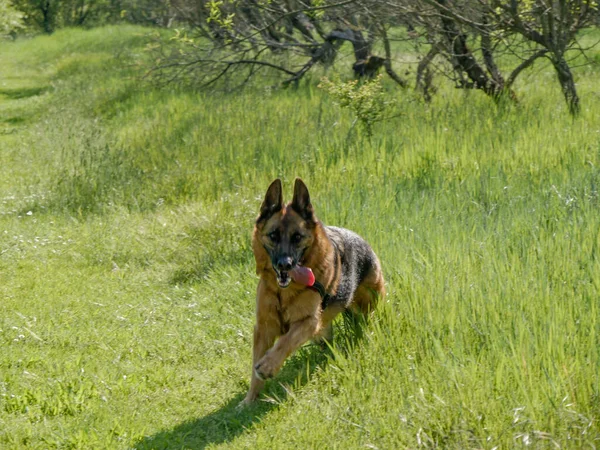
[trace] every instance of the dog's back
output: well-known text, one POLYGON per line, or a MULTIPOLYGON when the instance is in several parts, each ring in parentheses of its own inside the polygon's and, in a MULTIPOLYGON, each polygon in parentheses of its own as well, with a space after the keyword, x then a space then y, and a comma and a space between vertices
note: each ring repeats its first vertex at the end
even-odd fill
POLYGON ((339 282, 328 303, 330 305, 338 304, 344 307, 350 307, 352 303, 356 303, 358 308, 362 310, 374 308, 372 302, 376 300, 377 294, 383 294, 383 279, 378 258, 367 242, 355 232, 347 229, 326 225, 325 229, 328 237, 332 243, 336 255, 335 264, 342 266, 337 270, 341 270, 339 282), (367 298, 360 298, 361 294, 366 295, 367 298), (360 287, 364 288, 364 292, 361 292, 360 287))

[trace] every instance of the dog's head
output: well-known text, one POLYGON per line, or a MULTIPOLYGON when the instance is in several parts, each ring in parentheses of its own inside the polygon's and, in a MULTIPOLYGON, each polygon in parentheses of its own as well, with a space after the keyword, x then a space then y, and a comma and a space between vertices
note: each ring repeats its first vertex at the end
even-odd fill
POLYGON ((295 181, 293 200, 285 206, 283 200, 281 179, 277 179, 271 183, 267 191, 256 222, 256 236, 268 254, 278 282, 280 287, 287 287, 291 281, 290 272, 303 263, 303 258, 308 252, 314 241, 315 228, 318 222, 311 204, 308 189, 302 180, 298 178, 295 181))

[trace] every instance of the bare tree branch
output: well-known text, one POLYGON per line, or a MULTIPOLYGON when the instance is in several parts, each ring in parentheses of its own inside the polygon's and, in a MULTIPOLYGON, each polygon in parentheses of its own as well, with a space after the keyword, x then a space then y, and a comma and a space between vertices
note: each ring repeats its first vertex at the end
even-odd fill
POLYGON ((543 49, 538 51, 525 60, 514 69, 511 73, 506 82, 506 86, 509 88, 511 87, 520 73, 524 70, 532 66, 535 61, 548 53, 548 49, 543 49))

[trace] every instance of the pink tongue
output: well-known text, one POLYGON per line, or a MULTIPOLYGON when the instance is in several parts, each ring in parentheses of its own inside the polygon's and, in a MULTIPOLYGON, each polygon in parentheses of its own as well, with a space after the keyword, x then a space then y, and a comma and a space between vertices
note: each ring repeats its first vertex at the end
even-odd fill
POLYGON ((303 266, 297 266, 289 273, 294 281, 300 284, 308 286, 312 286, 315 281, 315 277, 311 269, 303 266))

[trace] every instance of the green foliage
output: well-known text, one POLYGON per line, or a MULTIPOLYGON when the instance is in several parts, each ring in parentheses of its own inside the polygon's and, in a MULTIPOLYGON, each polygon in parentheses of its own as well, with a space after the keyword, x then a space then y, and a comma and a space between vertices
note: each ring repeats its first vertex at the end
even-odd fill
MULTIPOLYGON (((514 3, 514 12, 512 9, 513 5, 496 6, 495 12, 499 17, 509 12, 511 16, 514 14, 522 24, 523 24, 530 30, 535 30, 543 34, 551 36, 554 40, 559 35, 564 37, 569 33, 575 32, 586 24, 593 24, 599 12, 598 6, 598 2, 591 0, 571 0, 554 3, 549 3, 538 0, 525 0, 514 3)), ((568 44, 568 42, 564 42, 562 45, 568 44)))
POLYGON ((207 23, 214 23, 225 30, 230 31, 232 30, 233 22, 233 18, 235 17, 235 13, 224 14, 221 8, 224 2, 221 0, 211 0, 206 3, 206 7, 208 11, 207 23))
MULTIPOLYGON (((307 13, 309 17, 317 19, 321 19, 324 18, 326 9, 318 9, 316 10, 310 11, 307 13)), ((325 0, 312 0, 310 4, 312 8, 322 8, 327 5, 326 4, 325 0)))
POLYGON ((15 32, 23 27, 23 18, 24 14, 20 11, 15 8, 10 0, 0 0, 0 37, 8 35, 15 32))
POLYGON ((376 78, 362 82, 355 80, 344 82, 339 81, 334 82, 326 78, 322 78, 319 87, 325 90, 342 108, 346 108, 350 110, 363 127, 367 137, 371 137, 373 133, 373 128, 374 124, 384 119, 386 112, 390 110, 393 102, 390 99, 391 96, 384 91, 382 82, 383 76, 379 74, 376 78))
POLYGON ((141 24, 166 26, 173 17, 171 2, 159 0, 122 0, 118 1, 108 0, 13 0, 14 4, 25 13, 25 22, 29 30, 34 32, 41 31, 49 33, 64 27, 83 26, 89 27, 124 22, 141 24))
MULTIPOLYGON (((331 97, 310 83, 295 90, 202 95, 189 90, 156 90, 140 82, 136 66, 148 30, 127 26, 88 30, 60 30, 52 35, 0 44, 0 273, 0 448, 418 448, 593 447, 600 441, 600 276, 600 195, 600 103, 587 101, 578 120, 572 120, 553 82, 553 67, 540 65, 536 75, 545 82, 514 86, 528 92, 519 105, 497 104, 480 93, 440 86, 440 95, 427 105, 398 96, 395 108, 405 114, 378 123, 370 140, 345 138, 357 117, 351 108, 336 108, 331 97), (381 258, 389 293, 357 343, 340 320, 332 357, 309 344, 287 362, 281 374, 267 384, 264 401, 244 411, 235 409, 248 387, 256 281, 249 237, 263 194, 271 179, 282 176, 287 200, 295 175, 306 179, 318 217, 326 223, 352 228, 367 238, 381 258)), ((576 69, 581 96, 597 96, 598 64, 576 69)))

